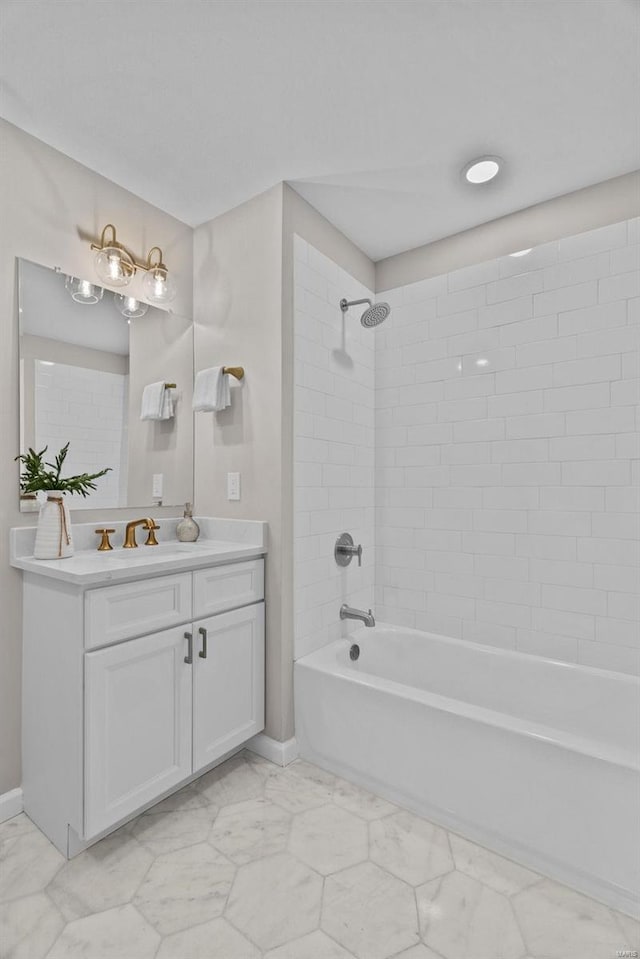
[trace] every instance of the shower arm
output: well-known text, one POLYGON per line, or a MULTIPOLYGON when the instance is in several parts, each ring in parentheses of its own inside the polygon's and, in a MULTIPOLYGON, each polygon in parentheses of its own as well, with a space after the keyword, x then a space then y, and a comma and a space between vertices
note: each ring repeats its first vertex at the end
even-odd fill
POLYGON ((344 313, 352 306, 364 304, 367 303, 371 308, 372 302, 369 298, 360 299, 352 301, 348 301, 344 297, 340 302, 340 307, 343 313, 344 313))

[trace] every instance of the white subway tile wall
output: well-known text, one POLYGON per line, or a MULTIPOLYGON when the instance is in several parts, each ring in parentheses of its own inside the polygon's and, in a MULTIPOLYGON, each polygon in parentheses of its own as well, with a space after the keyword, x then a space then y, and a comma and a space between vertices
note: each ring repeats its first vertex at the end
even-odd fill
POLYGON ((295 604, 295 655, 296 659, 350 632, 357 624, 340 621, 339 608, 343 602, 366 610, 373 605, 375 566, 374 537, 375 510, 374 493, 375 467, 375 331, 363 329, 359 321, 363 307, 352 307, 344 318, 338 302, 342 299, 374 298, 372 293, 298 236, 294 236, 294 326, 295 340, 294 459, 295 561, 294 572, 295 604), (354 558, 347 568, 338 567, 334 558, 335 541, 342 532, 351 532, 355 542, 363 545, 362 568, 354 558))
POLYGON ((596 667, 636 673, 640 666, 639 590, 640 586, 638 359, 640 306, 638 220, 632 220, 538 247, 526 258, 504 258, 380 294, 395 307, 388 321, 376 331, 376 613, 380 620, 596 667))
POLYGON ((69 440, 71 445, 65 464, 65 476, 84 472, 95 473, 108 466, 112 470, 97 482, 97 487, 82 504, 94 508, 108 508, 126 505, 128 376, 121 374, 44 361, 35 360, 35 443, 38 450, 46 446, 51 457, 69 440))

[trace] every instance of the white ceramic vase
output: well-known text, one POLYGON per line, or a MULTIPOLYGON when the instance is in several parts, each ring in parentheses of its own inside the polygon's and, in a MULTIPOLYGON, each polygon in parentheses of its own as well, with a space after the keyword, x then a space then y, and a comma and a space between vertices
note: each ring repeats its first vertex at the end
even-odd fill
POLYGON ((65 501, 65 492, 53 491, 41 491, 38 495, 40 509, 34 549, 34 558, 50 560, 64 558, 72 556, 74 552, 69 511, 65 501))

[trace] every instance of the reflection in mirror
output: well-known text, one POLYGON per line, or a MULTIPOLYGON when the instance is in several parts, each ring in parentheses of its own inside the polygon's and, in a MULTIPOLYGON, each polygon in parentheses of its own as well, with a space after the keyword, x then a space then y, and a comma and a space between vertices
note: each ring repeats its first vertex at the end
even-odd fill
MULTIPOLYGON (((179 505, 193 499, 193 418, 191 409, 193 374, 193 334, 191 321, 105 289, 89 281, 71 277, 25 260, 19 260, 20 426, 20 452, 48 447, 45 459, 52 461, 63 445, 71 443, 63 474, 96 473, 109 466, 110 471, 96 483, 97 489, 86 498, 72 496, 70 508, 102 509, 159 505, 179 505), (176 384, 170 392, 174 414, 166 419, 140 420, 144 387, 159 382, 176 384)), ((21 510, 37 509, 34 497, 21 495, 21 510)))

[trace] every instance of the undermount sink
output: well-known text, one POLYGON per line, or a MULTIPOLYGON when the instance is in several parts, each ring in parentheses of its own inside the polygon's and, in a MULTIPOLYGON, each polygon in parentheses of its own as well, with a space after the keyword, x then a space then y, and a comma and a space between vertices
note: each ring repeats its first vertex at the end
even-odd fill
POLYGON ((186 553, 204 549, 211 550, 211 544, 181 543, 161 543, 156 546, 146 546, 140 545, 134 549, 125 549, 121 547, 116 547, 110 551, 97 551, 97 555, 101 558, 110 559, 142 560, 149 561, 156 557, 171 555, 175 553, 186 553))

